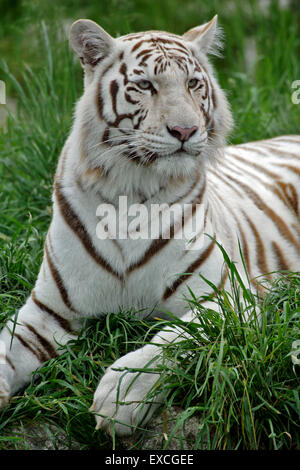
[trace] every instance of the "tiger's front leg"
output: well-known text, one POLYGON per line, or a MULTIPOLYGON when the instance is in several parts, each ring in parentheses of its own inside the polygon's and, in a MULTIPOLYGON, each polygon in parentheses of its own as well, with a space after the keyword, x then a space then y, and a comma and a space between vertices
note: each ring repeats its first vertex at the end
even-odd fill
POLYGON ((56 356, 62 352, 57 349, 72 338, 77 336, 72 332, 75 324, 59 314, 37 298, 37 294, 33 291, 26 303, 20 310, 16 318, 8 321, 0 334, 0 407, 5 406, 8 402, 10 397, 30 381, 30 377, 32 372, 37 369, 46 361, 56 356))
MULTIPOLYGON (((166 327, 153 337, 151 343, 118 359, 106 371, 100 382, 94 395, 94 399, 90 411, 95 412, 96 422, 96 429, 102 429, 111 434, 115 433, 120 436, 127 436, 133 433, 138 425, 144 425, 149 421, 153 414, 163 402, 163 392, 155 392, 152 398, 151 393, 162 379, 158 368, 166 361, 163 354, 163 344, 177 342, 188 338, 188 333, 181 329, 166 327)), ((193 312, 189 310, 181 319, 187 322, 196 320, 193 312)), ((205 302, 203 307, 211 307, 212 302, 205 302)))

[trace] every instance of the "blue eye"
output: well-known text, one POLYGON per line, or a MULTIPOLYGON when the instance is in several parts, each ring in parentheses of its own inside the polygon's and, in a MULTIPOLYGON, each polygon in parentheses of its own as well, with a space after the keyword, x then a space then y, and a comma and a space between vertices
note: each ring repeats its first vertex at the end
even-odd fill
POLYGON ((199 84, 199 80, 195 78, 191 79, 188 82, 188 87, 190 88, 194 88, 199 84))
POLYGON ((148 89, 152 88, 152 83, 150 81, 144 80, 140 80, 137 84, 140 88, 145 90, 148 89))

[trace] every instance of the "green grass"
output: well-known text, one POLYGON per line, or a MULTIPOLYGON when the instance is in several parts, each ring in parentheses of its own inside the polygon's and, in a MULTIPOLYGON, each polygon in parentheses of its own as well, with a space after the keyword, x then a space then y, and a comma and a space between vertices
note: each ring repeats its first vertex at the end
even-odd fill
MULTIPOLYGON (((257 8, 258 0, 234 2, 228 0, 207 2, 187 0, 183 9, 181 0, 164 1, 146 0, 116 1, 89 2, 87 7, 80 1, 65 1, 62 7, 57 0, 42 3, 28 0, 9 4, 5 11, 7 16, 0 29, 0 79, 5 80, 9 96, 17 99, 18 113, 8 119, 6 131, 0 131, 0 327, 23 304, 34 284, 41 260, 44 239, 51 217, 51 198, 52 182, 58 156, 71 125, 74 105, 82 90, 82 74, 64 38, 62 21, 88 17, 97 21, 113 35, 148 29, 163 29, 180 33, 197 24, 209 20, 216 12, 225 31, 226 45, 223 59, 214 59, 219 79, 231 102, 236 125, 229 142, 237 143, 288 133, 300 133, 300 108, 291 102, 291 83, 300 78, 300 13, 295 1, 289 10, 279 11, 278 2, 273 1, 269 10, 263 15, 257 8), (256 44, 257 58, 254 67, 250 68, 244 55, 249 39, 256 44)), ((182 327, 188 329, 193 338, 163 349, 166 359, 162 371, 162 383, 166 392, 164 409, 181 405, 182 411, 171 426, 164 419, 164 432, 167 438, 161 436, 161 448, 168 448, 175 424, 177 449, 185 445, 184 429, 190 416, 197 416, 199 426, 195 441, 189 444, 192 448, 225 449, 299 449, 299 366, 293 365, 290 354, 293 341, 299 338, 300 290, 300 275, 293 273, 268 288, 268 293, 261 307, 261 325, 257 320, 255 307, 258 301, 236 277, 233 264, 227 259, 232 275, 232 292, 220 292, 216 300, 216 310, 204 311, 191 293, 191 303, 199 314, 205 334, 194 323, 182 327), (250 322, 246 324, 243 317, 245 309, 250 313, 250 322), (217 314, 221 309, 224 320, 217 314)), ((101 432, 94 432, 94 417, 88 412, 93 393, 105 368, 121 355, 149 340, 148 331, 156 332, 163 322, 146 322, 136 319, 132 313, 125 312, 89 322, 76 341, 68 344, 67 349, 60 357, 47 363, 35 374, 29 387, 11 400, 11 406, 0 412, 0 449, 26 448, 27 444, 20 431, 20 424, 41 423, 55 446, 65 437, 58 430, 67 430, 67 447, 102 449, 120 448, 125 444, 116 438, 112 441, 101 432)), ((126 447, 143 448, 147 439, 153 434, 142 431, 126 447)), ((173 320, 180 327, 180 320, 173 320)))
POLYGON ((291 359, 292 342, 299 338, 300 329, 300 278, 299 274, 291 274, 289 278, 280 278, 270 289, 257 315, 258 300, 237 277, 234 265, 229 262, 232 278, 232 288, 230 293, 224 291, 219 293, 216 302, 216 310, 204 310, 195 299, 192 303, 198 313, 200 327, 195 324, 185 327, 193 339, 183 342, 181 347, 168 346, 166 353, 172 359, 171 370, 177 371, 172 378, 167 380, 165 385, 169 390, 166 405, 170 406, 172 402, 184 398, 183 404, 184 410, 177 419, 178 426, 189 416, 196 414, 199 418, 200 425, 194 448, 221 449, 278 449, 299 448, 299 420, 300 414, 298 366, 293 366, 291 359), (245 322, 246 312, 250 319, 245 322))

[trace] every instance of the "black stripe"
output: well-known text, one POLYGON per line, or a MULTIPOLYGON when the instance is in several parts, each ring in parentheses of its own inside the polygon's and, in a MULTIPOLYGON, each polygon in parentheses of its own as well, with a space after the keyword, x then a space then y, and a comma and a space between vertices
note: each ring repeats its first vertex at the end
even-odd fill
MULTIPOLYGON (((176 232, 176 228, 173 224, 170 228, 170 234, 169 238, 159 238, 154 240, 144 254, 142 258, 135 263, 130 266, 127 270, 127 274, 129 274, 136 269, 141 267, 147 263, 150 259, 165 247, 174 236, 176 232)), ((200 191, 192 202, 192 210, 190 216, 193 216, 197 207, 197 204, 200 204, 202 200, 206 186, 206 182, 205 180, 200 190, 200 191)), ((183 228, 185 220, 184 216, 182 216, 182 223, 179 227, 183 228)))
POLYGON ((16 370, 14 365, 8 357, 6 355, 6 360, 7 362, 14 371, 16 370))
POLYGON ((47 306, 38 300, 36 297, 34 290, 33 290, 31 294, 32 299, 37 306, 43 311, 47 313, 53 317, 57 322, 65 331, 72 332, 72 329, 69 322, 64 318, 59 315, 47 306))
POLYGON ((85 249, 94 261, 104 269, 119 280, 123 280, 123 276, 114 270, 110 265, 96 250, 91 239, 89 234, 81 221, 78 216, 72 208, 62 190, 60 185, 57 181, 55 184, 55 192, 57 199, 59 208, 62 215, 64 219, 67 224, 78 238, 85 249))
POLYGON ((273 252, 276 257, 277 261, 278 269, 282 270, 286 270, 286 271, 290 270, 290 268, 280 248, 276 242, 274 241, 273 240, 272 245, 273 252))
POLYGON ((245 219, 249 225, 251 229, 255 239, 256 245, 256 252, 257 264, 260 270, 261 274, 267 275, 265 276, 269 278, 270 278, 269 269, 267 263, 265 248, 263 241, 255 225, 252 221, 242 209, 242 213, 245 219))
POLYGON ((62 299, 64 303, 71 311, 76 312, 69 298, 69 296, 67 290, 64 285, 64 283, 61 277, 59 272, 55 266, 50 256, 49 249, 48 251, 47 243, 45 243, 45 252, 47 261, 53 278, 60 293, 62 299))
POLYGON ((29 331, 33 334, 42 346, 47 353, 49 357, 49 358, 53 358, 57 356, 56 350, 54 348, 48 340, 38 333, 36 329, 31 325, 28 324, 24 322, 24 326, 26 326, 29 331))
POLYGON ((102 90, 101 83, 104 76, 113 66, 115 63, 114 61, 110 63, 103 72, 99 80, 98 91, 97 89, 96 100, 97 108, 100 119, 104 120, 103 112, 104 106, 104 102, 102 96, 102 90))
POLYGON ((198 268, 205 262, 212 252, 214 247, 215 247, 215 242, 213 239, 210 244, 208 246, 194 262, 187 268, 186 272, 179 277, 171 286, 166 289, 163 295, 163 300, 165 300, 171 296, 178 288, 183 282, 187 280, 187 276, 189 276, 194 273, 194 271, 198 268))
POLYGON ((31 347, 31 345, 24 340, 19 334, 15 333, 14 336, 15 337, 17 338, 26 349, 30 350, 31 353, 35 356, 36 356, 39 361, 40 362, 42 363, 47 361, 48 360, 48 356, 43 353, 42 351, 37 351, 31 347))

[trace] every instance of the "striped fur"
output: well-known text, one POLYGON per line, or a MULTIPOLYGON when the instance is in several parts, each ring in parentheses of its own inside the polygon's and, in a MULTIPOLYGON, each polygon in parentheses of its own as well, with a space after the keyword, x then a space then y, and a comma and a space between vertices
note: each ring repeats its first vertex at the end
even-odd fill
MULTIPOLYGON (((101 315, 108 311, 118 312, 120 307, 142 309, 145 316, 151 312, 161 315, 165 309, 188 321, 193 317, 184 299, 188 286, 198 296, 213 293, 199 276, 199 272, 219 287, 229 288, 228 274, 224 268, 221 253, 214 240, 222 244, 243 273, 238 244, 240 240, 245 261, 252 280, 253 290, 263 294, 262 288, 255 278, 263 274, 272 279, 270 272, 278 270, 298 271, 300 267, 300 136, 286 136, 225 148, 226 137, 231 128, 232 120, 225 94, 219 87, 207 57, 217 45, 218 32, 215 17, 211 22, 189 31, 183 37, 160 31, 132 34, 114 39, 92 21, 84 20, 76 21, 71 30, 71 45, 80 58, 85 72, 85 91, 77 105, 74 124, 60 157, 55 178, 53 197, 53 217, 45 243, 45 255, 34 290, 18 314, 18 321, 10 349, 12 322, 2 332, 0 338, 7 346, 6 363, 1 366, 0 391, 0 404, 4 405, 12 394, 28 381, 31 372, 57 353, 57 345, 69 340, 84 318, 101 315), (127 195, 129 204, 142 203, 149 209, 151 204, 192 204, 191 217, 196 218, 199 203, 204 209, 204 219, 196 235, 209 234, 200 250, 185 250, 184 240, 176 239, 177 227, 173 221, 170 227, 171 238, 141 239, 99 239, 96 234, 97 208, 101 203, 117 204, 120 195, 127 195), (194 129, 187 139, 186 129, 194 129)), ((136 405, 156 381, 158 376, 143 373, 135 380, 125 399, 133 404, 115 408, 115 401, 120 373, 109 368, 96 391, 92 410, 124 422, 115 426, 118 434, 128 434, 131 427, 139 422, 147 410, 136 405)), ((154 343, 176 340, 177 332, 161 331, 151 344, 118 360, 113 367, 142 367, 157 355, 159 348, 154 343)), ((120 398, 124 398, 133 374, 127 374, 120 388, 120 398)), ((109 430, 109 421, 97 416, 97 425, 109 430)), ((155 407, 151 407, 148 420, 155 407)))

